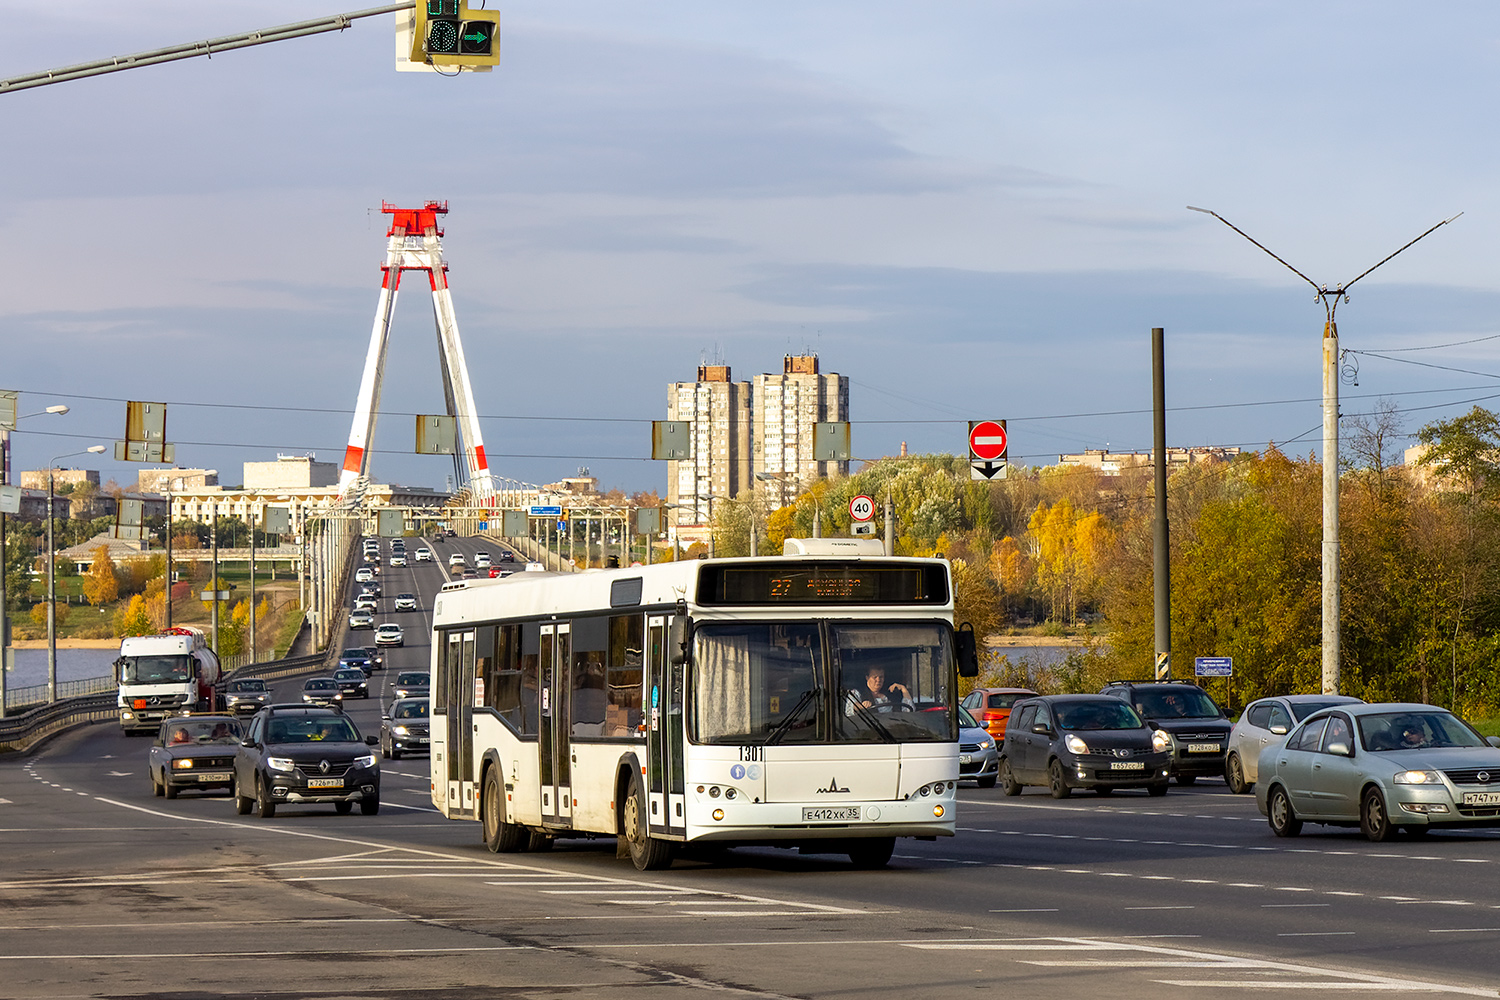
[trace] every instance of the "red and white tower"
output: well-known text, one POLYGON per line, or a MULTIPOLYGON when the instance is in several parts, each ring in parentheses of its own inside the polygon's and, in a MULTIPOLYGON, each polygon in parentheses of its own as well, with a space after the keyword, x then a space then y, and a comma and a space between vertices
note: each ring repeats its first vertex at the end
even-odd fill
POLYGON ((381 210, 392 217, 381 289, 340 480, 340 495, 348 496, 368 479, 370 446, 375 432, 391 317, 404 271, 425 271, 430 281, 447 413, 455 419, 460 454, 459 473, 476 505, 487 505, 494 495, 494 484, 487 463, 473 395, 453 305, 442 248, 438 217, 447 213, 447 202, 428 201, 421 209, 403 209, 384 202, 381 210))

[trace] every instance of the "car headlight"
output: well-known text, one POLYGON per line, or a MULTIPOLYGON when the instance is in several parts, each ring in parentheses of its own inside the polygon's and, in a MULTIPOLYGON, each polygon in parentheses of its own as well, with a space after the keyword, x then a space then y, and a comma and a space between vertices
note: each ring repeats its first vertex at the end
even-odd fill
POLYGON ((193 767, 193 760, 190 758, 179 758, 173 760, 172 765, 173 769, 189 769, 193 767))
POLYGON ((979 744, 980 750, 987 750, 993 747, 995 744, 992 739, 986 738, 979 744))
POLYGON ((1157 729, 1152 733, 1152 745, 1154 750, 1158 752, 1167 750, 1171 747, 1172 741, 1170 735, 1163 730, 1157 729))
POLYGON ((404 725, 400 725, 393 727, 393 732, 398 735, 402 736, 406 736, 410 735, 410 731, 408 727, 404 725))
POLYGON ((1441 775, 1436 770, 1407 770, 1396 774, 1393 779, 1393 783, 1414 785, 1431 784, 1442 785, 1441 775))
POLYGON ((289 758, 273 757, 269 757, 265 759, 268 768, 279 771, 290 772, 296 768, 293 760, 289 758))
POLYGON ((1073 734, 1068 734, 1065 738, 1065 745, 1070 752, 1077 754, 1089 754, 1089 749, 1085 741, 1073 734))
POLYGON ((376 766, 376 757, 372 754, 358 757, 354 759, 353 764, 356 768, 370 768, 376 766))

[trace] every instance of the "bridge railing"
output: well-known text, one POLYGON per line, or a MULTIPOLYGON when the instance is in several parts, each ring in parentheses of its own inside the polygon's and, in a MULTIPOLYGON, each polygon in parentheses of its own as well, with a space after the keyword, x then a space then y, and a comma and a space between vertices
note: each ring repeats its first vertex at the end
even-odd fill
MULTIPOLYGON (((33 704, 46 698, 47 686, 22 688, 7 692, 8 715, 0 721, 0 751, 27 751, 50 736, 77 725, 118 719, 117 687, 113 677, 59 683, 59 700, 50 704, 33 704), (85 687, 92 685, 94 690, 69 689, 67 685, 85 687), (9 715, 10 703, 23 710, 9 715)), ((328 653, 316 654, 246 665, 226 676, 225 680, 251 678, 274 680, 325 669, 329 661, 328 653)))

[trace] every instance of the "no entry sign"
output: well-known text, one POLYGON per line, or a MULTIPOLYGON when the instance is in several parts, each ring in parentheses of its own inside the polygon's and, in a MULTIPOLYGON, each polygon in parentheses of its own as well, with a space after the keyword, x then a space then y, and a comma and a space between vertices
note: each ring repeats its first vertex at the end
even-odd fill
POLYGON ((1007 438, 1004 421, 986 421, 970 422, 969 437, 969 449, 971 458, 986 461, 992 461, 1005 458, 1007 447, 1007 438))

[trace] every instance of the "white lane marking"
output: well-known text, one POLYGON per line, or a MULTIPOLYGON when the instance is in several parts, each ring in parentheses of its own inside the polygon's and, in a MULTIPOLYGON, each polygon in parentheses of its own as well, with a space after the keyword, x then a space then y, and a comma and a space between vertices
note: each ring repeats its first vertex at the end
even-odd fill
POLYGON ((1278 937, 1309 937, 1332 936, 1353 936, 1357 932, 1351 931, 1324 931, 1322 932, 1282 932, 1277 934, 1278 937))
POLYGON ((1137 906, 1125 907, 1124 909, 1128 911, 1141 910, 1184 910, 1196 908, 1192 905, 1160 905, 1158 906, 1137 906))
POLYGON ((1261 908, 1305 908, 1328 907, 1332 905, 1328 903, 1285 903, 1283 904, 1273 903, 1261 904, 1261 908))
POLYGON ((993 909, 988 912, 995 913, 1026 913, 1049 912, 1059 912, 1059 908, 1020 908, 1016 909, 993 909))
POLYGON ((1455 928, 1429 929, 1428 933, 1495 933, 1500 932, 1500 927, 1492 927, 1490 928, 1455 928))
MULTIPOLYGON (((1138 939, 1052 938, 950 943, 900 943, 905 947, 927 950, 966 949, 1042 953, 1063 951, 1132 952, 1128 955, 1088 960, 1107 967, 1124 966, 1153 959, 1178 960, 1201 963, 1210 968, 1256 969, 1266 974, 1257 979, 1155 980, 1161 984, 1210 989, 1218 987, 1268 989, 1358 989, 1381 991, 1440 992, 1483 997, 1500 997, 1500 991, 1484 987, 1427 981, 1326 967, 1259 959, 1251 957, 1149 943, 1138 939), (1299 981, 1275 977, 1289 974, 1310 977, 1299 981)), ((1049 959, 1021 959, 1019 964, 1038 964, 1049 959)))
POLYGON ((1415 986, 1403 983, 1380 984, 1360 981, 1354 982, 1267 980, 1213 980, 1193 981, 1159 980, 1161 984, 1189 987, 1326 990, 1330 989, 1404 991, 1438 991, 1443 989, 1438 986, 1415 986))
POLYGON ((386 955, 406 954, 411 955, 465 953, 482 953, 535 950, 532 946, 518 945, 497 945, 491 946, 414 948, 402 949, 383 948, 369 951, 339 950, 251 951, 213 952, 207 951, 155 953, 134 952, 128 953, 52 954, 13 955, 0 953, 0 961, 95 960, 129 961, 134 960, 179 960, 196 959, 219 960, 226 958, 263 958, 267 957, 294 958, 299 955, 316 956, 363 956, 373 958, 386 955))

